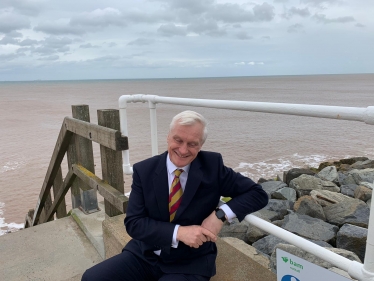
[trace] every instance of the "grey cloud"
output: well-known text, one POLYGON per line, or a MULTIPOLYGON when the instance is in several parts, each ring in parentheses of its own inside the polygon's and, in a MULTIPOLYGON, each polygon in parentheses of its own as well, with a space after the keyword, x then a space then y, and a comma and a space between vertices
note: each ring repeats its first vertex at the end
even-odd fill
POLYGON ((0 32, 7 33, 12 32, 12 31, 30 27, 30 21, 27 17, 20 15, 16 14, 12 14, 8 12, 3 12, 0 16, 0 32))
POLYGON ((39 43, 39 41, 31 39, 24 39, 26 40, 19 41, 19 45, 22 46, 31 46, 39 43))
POLYGON ((216 22, 212 20, 204 21, 206 20, 199 20, 201 21, 196 21, 188 25, 187 30, 199 34, 206 32, 209 32, 218 31, 218 26, 216 22))
POLYGON ((360 23, 358 23, 354 26, 362 28, 366 26, 360 23))
POLYGON ((335 18, 330 18, 330 19, 325 16, 327 15, 319 14, 315 14, 313 17, 316 21, 324 24, 337 23, 346 23, 353 22, 355 21, 354 17, 350 16, 341 17, 335 18))
POLYGON ((59 56, 57 55, 50 55, 52 56, 44 57, 43 57, 37 60, 50 61, 55 61, 59 59, 59 56))
POLYGON ((116 9, 108 7, 104 9, 97 9, 91 12, 85 12, 71 18, 70 23, 71 26, 96 27, 120 26, 126 25, 124 18, 120 11, 116 9))
POLYGON ((13 31, 10 32, 6 34, 8 36, 14 38, 19 38, 23 36, 22 33, 13 30, 13 31))
POLYGON ((43 32, 48 34, 57 35, 71 34, 76 35, 80 35, 86 32, 85 31, 85 30, 80 27, 74 27, 69 24, 70 23, 66 23, 59 21, 55 21, 53 22, 49 21, 47 22, 43 22, 34 27, 34 30, 37 31, 43 32))
POLYGON ((113 42, 112 42, 108 43, 109 48, 110 47, 114 47, 117 46, 117 43, 113 42))
POLYGON ((250 22, 271 21, 275 15, 274 11, 274 7, 266 2, 260 5, 255 5, 252 10, 247 10, 243 9, 240 5, 236 4, 224 4, 216 5, 212 11, 208 13, 208 16, 220 21, 228 23, 250 22))
POLYGON ((318 6, 325 3, 328 4, 330 4, 340 2, 340 0, 299 0, 303 3, 308 3, 315 6, 318 6))
POLYGON ((99 48, 99 46, 95 45, 90 44, 92 43, 88 43, 86 44, 82 44, 78 47, 81 48, 99 48))
POLYGON ((213 6, 215 1, 213 0, 187 0, 189 1, 183 0, 162 0, 158 2, 163 2, 168 3, 168 4, 171 9, 182 10, 186 10, 191 13, 194 14, 200 14, 205 12, 209 10, 213 6))
POLYGON ((186 34, 186 28, 184 27, 174 25, 176 24, 168 23, 170 24, 165 24, 161 25, 157 31, 162 35, 165 36, 169 37, 174 36, 185 36, 186 34))
POLYGON ((44 2, 46 2, 47 1, 39 0, 2 0, 0 3, 0 8, 12 8, 16 11, 22 14, 30 16, 34 16, 38 15, 43 6, 44 2))
POLYGON ((17 54, 14 53, 10 54, 4 54, 0 55, 0 62, 3 61, 10 61, 22 56, 26 56, 23 54, 17 54))
POLYGON ((155 40, 153 39, 143 38, 139 38, 137 39, 132 41, 127 44, 128 45, 133 45, 142 46, 149 45, 155 42, 155 40))
POLYGON ((253 39, 253 37, 248 35, 247 32, 243 31, 242 31, 238 33, 237 32, 236 37, 241 40, 246 40, 253 39))
POLYGON ((71 47, 67 46, 73 42, 70 38, 65 37, 61 38, 51 37, 49 37, 44 40, 40 41, 41 46, 34 49, 32 53, 37 53, 43 55, 52 55, 59 52, 66 52, 70 50, 70 48, 71 47))
POLYGON ((19 41, 19 40, 14 39, 13 37, 10 37, 6 35, 0 40, 0 45, 8 45, 6 44, 18 45, 19 41))
POLYGON ((293 17, 293 16, 297 16, 306 17, 310 16, 310 12, 308 8, 300 9, 301 8, 291 7, 287 12, 282 15, 283 17, 289 19, 293 17))
POLYGON ((295 24, 290 26, 289 25, 287 32, 290 33, 296 33, 302 30, 303 29, 303 25, 299 24, 295 24))

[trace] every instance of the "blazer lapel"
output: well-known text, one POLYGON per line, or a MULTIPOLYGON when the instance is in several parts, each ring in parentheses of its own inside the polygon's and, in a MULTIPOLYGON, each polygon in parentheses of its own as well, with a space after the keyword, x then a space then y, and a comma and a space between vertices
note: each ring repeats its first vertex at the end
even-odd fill
POLYGON ((161 155, 161 157, 157 167, 156 168, 153 180, 153 186, 159 210, 161 214, 162 219, 169 221, 169 206, 168 208, 169 202, 169 197, 168 178, 166 164, 166 158, 167 152, 166 152, 161 155))
POLYGON ((175 217, 174 220, 177 220, 183 212, 188 206, 193 198, 201 182, 203 175, 203 173, 200 168, 201 168, 201 164, 198 158, 198 156, 191 164, 185 189, 183 194, 181 203, 178 209, 175 217))

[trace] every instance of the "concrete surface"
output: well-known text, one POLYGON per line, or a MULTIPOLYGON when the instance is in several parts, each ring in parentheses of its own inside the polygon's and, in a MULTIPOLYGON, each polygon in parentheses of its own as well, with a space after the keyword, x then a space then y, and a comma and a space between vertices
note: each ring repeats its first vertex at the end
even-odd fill
POLYGON ((79 280, 84 271, 88 268, 103 260, 99 254, 78 226, 71 216, 61 219, 43 224, 16 232, 0 236, 0 279, 8 281, 38 280, 71 281, 75 281, 79 280))
POLYGON ((102 202, 98 204, 100 211, 92 213, 88 215, 84 214, 80 209, 73 209, 71 215, 76 222, 103 259, 105 258, 103 238, 102 223, 105 218, 104 204, 102 202))
MULTIPOLYGON (((276 281, 276 275, 263 266, 256 262, 249 256, 220 238, 217 242, 218 254, 216 262, 217 266, 217 274, 210 281, 276 281)), ((123 221, 124 221, 125 215, 121 215, 106 219, 103 224, 103 236, 106 258, 119 254, 124 246, 132 238, 126 233, 123 221)))

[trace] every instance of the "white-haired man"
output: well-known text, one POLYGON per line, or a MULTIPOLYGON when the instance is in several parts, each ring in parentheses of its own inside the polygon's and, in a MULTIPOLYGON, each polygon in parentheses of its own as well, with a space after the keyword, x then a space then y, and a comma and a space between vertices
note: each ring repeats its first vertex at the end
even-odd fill
POLYGON ((120 254, 101 263, 86 271, 82 280, 124 280, 129 281, 150 280, 173 281, 185 280, 196 281, 209 280, 216 272, 215 261, 217 254, 215 242, 224 222, 236 217, 241 221, 248 214, 264 207, 268 202, 268 196, 258 184, 225 166, 220 153, 200 151, 207 137, 206 121, 203 116, 193 111, 184 111, 175 116, 172 120, 167 138, 168 149, 165 153, 142 161, 134 165, 133 183, 125 221, 126 230, 133 239, 128 243, 120 254), (228 203, 216 208, 221 196, 233 198, 228 203))

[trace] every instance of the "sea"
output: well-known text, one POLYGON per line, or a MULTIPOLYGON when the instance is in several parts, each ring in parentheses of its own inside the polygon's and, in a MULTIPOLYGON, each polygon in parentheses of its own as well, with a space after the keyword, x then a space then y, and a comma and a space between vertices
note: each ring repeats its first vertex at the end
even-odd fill
MULTIPOLYGON (((173 97, 282 103, 363 107, 374 106, 374 74, 347 75, 272 76, 256 77, 161 79, 111 80, 53 81, 0 82, 0 235, 16 231, 22 228, 28 210, 35 208, 61 125, 65 116, 71 116, 71 106, 85 104, 89 106, 91 123, 97 123, 97 109, 118 109, 118 100, 121 95, 146 94, 173 97)), ((374 159, 374 127, 361 122, 229 110, 157 104, 158 145, 160 153, 166 150, 166 138, 171 118, 179 112, 187 109, 194 110, 204 115, 208 120, 208 138, 202 149, 221 153, 226 165, 256 181, 260 178, 273 178, 291 168, 298 167, 318 167, 320 162, 356 156, 364 156, 374 159)), ((151 156, 149 111, 147 103, 129 103, 127 107, 130 155, 130 160, 132 164, 151 156)), ((94 143, 95 173, 101 178, 100 148, 98 144, 94 143)), ((131 191, 131 176, 125 176, 125 192, 131 191)), ((67 170, 67 162, 65 158, 62 165, 63 175, 67 170)), ((70 193, 66 197, 68 211, 71 206, 70 193)))

